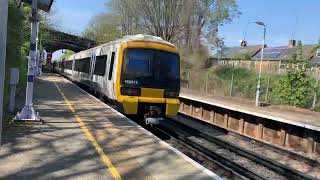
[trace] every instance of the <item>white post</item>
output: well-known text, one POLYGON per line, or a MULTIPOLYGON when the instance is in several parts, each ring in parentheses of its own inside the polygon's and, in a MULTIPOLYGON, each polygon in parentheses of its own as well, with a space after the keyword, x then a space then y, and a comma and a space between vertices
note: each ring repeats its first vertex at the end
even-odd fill
POLYGON ((25 105, 21 112, 22 113, 18 113, 15 119, 18 120, 32 120, 30 121, 40 120, 39 116, 36 114, 34 110, 32 100, 33 102, 33 89, 37 66, 37 47, 38 21, 38 17, 37 0, 32 0, 32 18, 31 33, 31 37, 30 50, 28 60, 28 68, 27 81, 26 96, 26 100, 25 105))
POLYGON ((44 63, 45 57, 45 51, 44 48, 40 54, 39 69, 39 74, 41 77, 42 73, 42 67, 44 63))
POLYGON ((40 54, 40 52, 38 47, 39 43, 39 21, 37 21, 36 32, 37 32, 36 37, 36 72, 34 74, 36 78, 37 75, 38 77, 40 73, 39 72, 40 54))
POLYGON ((261 81, 262 67, 263 57, 265 42, 266 27, 264 24, 264 30, 263 41, 261 53, 261 57, 260 61, 259 72, 258 81, 256 91, 256 98, 255 105, 257 106, 261 105, 259 103, 260 95, 261 81))
POLYGON ((317 95, 319 83, 320 71, 318 68, 317 71, 316 84, 315 88, 316 92, 315 90, 313 101, 312 108, 315 108, 317 100, 317 95))
POLYGON ((14 112, 15 108, 15 102, 16 90, 16 86, 19 82, 19 69, 17 68, 11 68, 10 71, 10 96, 9 109, 8 107, 10 113, 14 112))
POLYGON ((3 105, 4 87, 5 73, 6 49, 7 29, 8 8, 8 0, 1 0, 0 3, 0 48, 0 145, 1 147, 1 142, 2 136, 1 138, 2 133, 3 115, 3 105))
POLYGON ((232 77, 230 87, 230 91, 229 96, 232 97, 233 90, 234 78, 234 73, 232 73, 232 77))

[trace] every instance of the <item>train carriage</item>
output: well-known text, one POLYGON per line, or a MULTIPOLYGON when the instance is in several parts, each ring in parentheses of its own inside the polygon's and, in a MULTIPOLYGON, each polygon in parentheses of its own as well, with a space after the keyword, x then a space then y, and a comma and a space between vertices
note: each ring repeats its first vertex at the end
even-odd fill
POLYGON ((133 115, 142 116, 147 123, 156 124, 167 116, 176 115, 178 111, 180 103, 178 98, 180 89, 180 58, 176 47, 172 44, 158 37, 147 35, 133 35, 126 36, 121 39, 90 49, 77 53, 59 62, 57 68, 60 73, 74 81, 84 85, 111 102, 116 105, 117 109, 127 115, 133 115))

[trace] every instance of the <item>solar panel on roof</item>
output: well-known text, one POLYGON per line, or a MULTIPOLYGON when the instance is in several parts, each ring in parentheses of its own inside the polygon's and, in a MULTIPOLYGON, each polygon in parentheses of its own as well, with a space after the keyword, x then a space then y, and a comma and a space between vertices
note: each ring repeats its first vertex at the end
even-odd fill
MULTIPOLYGON (((276 57, 280 56, 281 53, 287 49, 285 48, 266 48, 264 49, 264 53, 263 55, 264 59, 273 58, 278 58, 276 57)), ((261 50, 255 57, 256 58, 260 58, 261 54, 261 50)))

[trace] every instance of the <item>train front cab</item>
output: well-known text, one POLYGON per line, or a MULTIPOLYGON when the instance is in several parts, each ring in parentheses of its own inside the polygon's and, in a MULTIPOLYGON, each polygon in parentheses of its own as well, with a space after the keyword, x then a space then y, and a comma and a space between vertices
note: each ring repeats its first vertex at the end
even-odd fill
POLYGON ((129 42, 121 44, 119 58, 117 70, 118 69, 116 81, 117 86, 116 91, 117 101, 120 103, 125 114, 130 115, 143 115, 147 123, 156 124, 166 116, 172 116, 177 114, 180 104, 180 102, 178 98, 180 89, 180 59, 176 48, 172 46, 165 44, 153 42, 129 42))

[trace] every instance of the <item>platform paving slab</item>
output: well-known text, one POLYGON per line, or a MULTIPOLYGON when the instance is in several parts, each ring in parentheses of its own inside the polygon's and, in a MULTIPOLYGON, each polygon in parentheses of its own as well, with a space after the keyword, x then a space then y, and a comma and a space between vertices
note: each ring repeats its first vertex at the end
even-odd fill
POLYGON ((47 74, 37 79, 35 90, 35 107, 46 124, 20 124, 8 127, 4 132, 3 144, 0 149, 0 179, 115 179, 113 172, 118 172, 122 179, 220 179, 217 175, 201 166, 151 134, 113 109, 82 90, 69 81, 58 75, 47 74), (105 155, 103 159, 101 153, 105 155), (109 164, 105 162, 109 159, 109 164))

